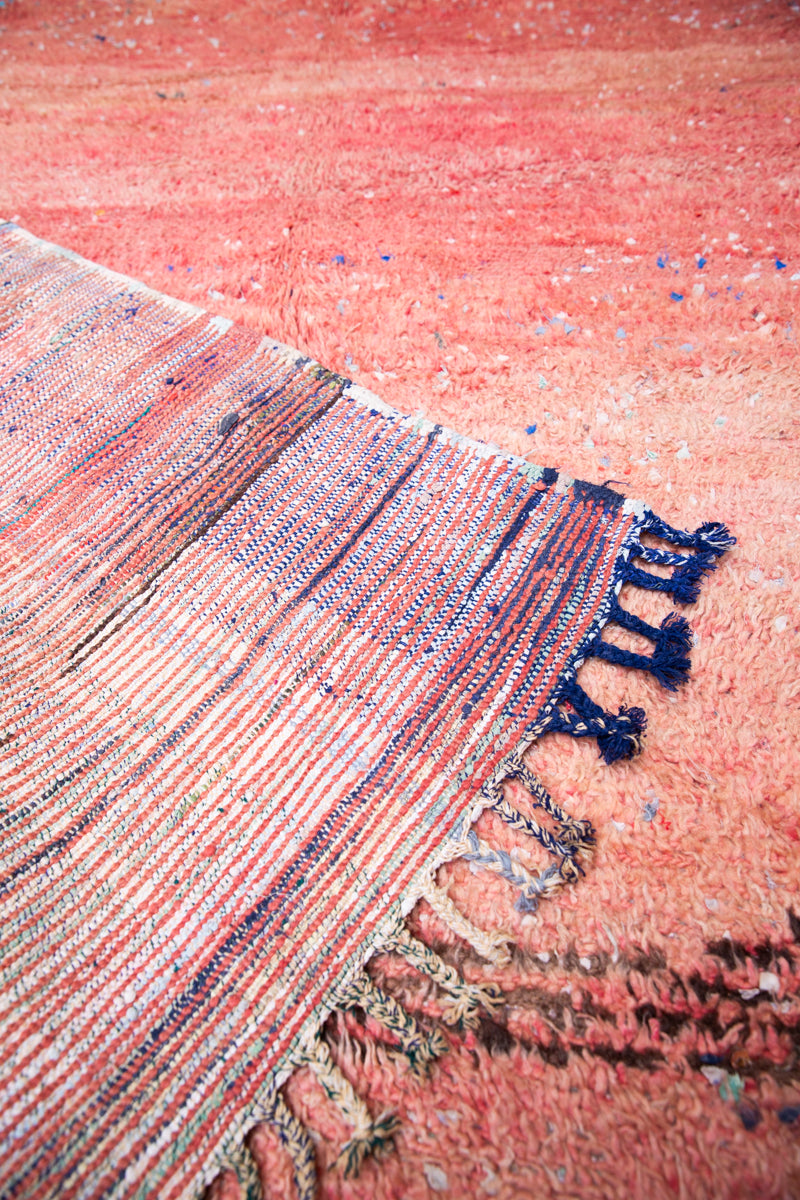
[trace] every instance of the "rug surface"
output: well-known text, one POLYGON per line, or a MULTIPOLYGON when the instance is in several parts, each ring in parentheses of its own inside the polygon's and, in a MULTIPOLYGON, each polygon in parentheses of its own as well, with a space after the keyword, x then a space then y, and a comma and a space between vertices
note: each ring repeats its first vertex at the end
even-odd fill
MULTIPOLYGON (((505 966, 492 939, 476 949, 422 899, 405 923, 436 955, 440 983, 421 973, 409 947, 370 958, 370 977, 451 1047, 423 1083, 393 1055, 398 1043, 362 1006, 334 1013, 323 1042, 369 1108, 366 1119, 323 1063, 295 1071, 282 1093, 310 1131, 325 1197, 627 1196, 795 1197, 799 1186, 797 683, 798 152, 797 11, 792 4, 625 5, 423 4, 71 4, 17 0, 0 8, 0 212, 39 235, 222 318, 204 334, 212 354, 221 340, 248 374, 246 334, 224 329, 227 321, 282 342, 334 370, 327 383, 298 369, 284 420, 300 433, 328 399, 358 408, 356 384, 378 392, 398 412, 422 411, 428 422, 494 443, 518 456, 644 499, 673 525, 692 528, 710 516, 726 520, 739 542, 691 609, 693 678, 674 695, 653 674, 590 658, 580 670, 580 687, 608 712, 641 706, 650 717, 645 753, 605 768, 595 739, 547 735, 524 758, 572 818, 592 821, 597 839, 583 876, 526 914, 517 884, 468 857, 440 867, 435 879, 475 928, 513 943, 505 966), (449 1024, 442 964, 471 984, 500 988, 504 1003, 465 1025, 449 1024), (334 1162, 360 1120, 378 1150, 380 1116, 397 1113, 396 1152, 349 1175, 334 1162)), ((129 566, 140 584, 161 568, 138 613, 117 628, 113 584, 94 569, 86 628, 65 595, 50 644, 79 668, 64 675, 67 690, 154 611, 171 555, 204 527, 198 506, 241 508, 236 489, 220 498, 222 460, 242 466, 241 481, 285 434, 262 427, 248 446, 250 409, 208 392, 215 421, 184 431, 174 477, 143 467, 142 486, 155 500, 141 557, 129 566)), ((484 845, 513 854, 536 877, 556 860, 490 807, 471 828, 484 845)), ((268 1195, 293 1194, 286 1149, 265 1124, 250 1141, 268 1195)), ((624 584, 619 602, 658 630, 674 599, 624 584)), ((609 623, 602 638, 649 656, 655 643, 609 623)), ((97 388, 104 405, 82 409, 77 447, 103 425, 108 392, 97 388)), ((531 819, 530 789, 512 782, 504 794, 531 819)), ((158 415, 132 413, 164 434, 178 396, 158 415)), ((195 1154, 183 1125, 170 1143, 175 1158, 195 1154)), ((221 590, 248 568, 238 543, 221 590)), ((295 367, 260 351, 276 382, 295 367)), ((219 1123, 235 1128, 242 1106, 236 1096, 219 1123)), ((116 354, 135 323, 120 315, 116 354)), ((73 1194, 92 1194, 91 1162, 73 1194)), ((192 318, 169 308, 178 333, 192 318)), ((224 517, 199 537, 221 538, 224 517)), ((80 490, 69 493, 98 522, 80 490)))
MULTIPOLYGON (((536 912, 539 897, 578 876, 595 839, 589 823, 570 820, 529 778, 521 754, 549 729, 595 738, 608 764, 638 752, 645 720, 640 709, 606 713, 576 683, 577 668, 591 655, 649 671, 672 690, 688 676, 689 625, 674 613, 657 630, 622 609, 616 597, 626 580, 691 601, 732 540, 720 524, 681 534, 609 488, 583 484, 389 409, 307 360, 228 322, 162 298, 7 225, 0 228, 3 417, 6 422, 3 686, 11 698, 4 731, 3 969, 9 1073, 4 1082, 4 1194, 56 1196, 78 1184, 95 1194, 190 1194, 236 1147, 331 1009, 341 1006, 374 941, 388 943, 441 860, 462 855, 496 866, 520 888, 519 911, 536 912), (470 823, 488 805, 543 844, 556 861, 537 877, 480 842, 470 823), (551 832, 517 812, 502 790, 505 779, 522 783, 558 827, 551 832), (649 657, 603 641, 599 631, 610 621, 653 642, 649 657), (643 544, 646 532, 676 543, 673 552, 643 544), (653 576, 635 560, 673 568, 653 576)), ((414 1065, 436 1042, 421 1035, 414 1065)))

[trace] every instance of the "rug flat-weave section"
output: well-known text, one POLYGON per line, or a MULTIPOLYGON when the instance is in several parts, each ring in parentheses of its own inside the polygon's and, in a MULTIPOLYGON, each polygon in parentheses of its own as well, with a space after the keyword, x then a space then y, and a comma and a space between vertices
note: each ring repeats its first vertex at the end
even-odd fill
POLYGON ((361 964, 388 913, 411 900, 481 803, 481 787, 536 724, 605 621, 644 512, 611 491, 579 484, 363 398, 344 381, 272 343, 123 280, 6 225, 0 228, 0 388, 2 392, 2 687, 7 698, 2 729, 2 1043, 6 1047, 0 1132, 3 1195, 193 1196, 230 1138, 285 1068, 303 1032, 323 1019, 336 988, 361 964))

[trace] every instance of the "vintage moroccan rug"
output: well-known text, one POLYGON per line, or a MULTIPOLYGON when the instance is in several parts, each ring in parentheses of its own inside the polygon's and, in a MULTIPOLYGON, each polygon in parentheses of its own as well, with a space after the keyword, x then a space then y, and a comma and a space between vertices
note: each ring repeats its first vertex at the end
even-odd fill
POLYGON ((393 1118, 369 1113, 335 1065, 319 1030, 332 1010, 357 1009, 379 1023, 420 1074, 445 1046, 441 1033, 418 1022, 363 972, 376 948, 401 954, 450 995, 443 1020, 463 1030, 501 1003, 497 988, 469 984, 409 932, 403 920, 420 896, 487 960, 509 962, 505 934, 470 926, 434 879, 438 864, 460 857, 495 870, 513 885, 522 914, 588 869, 595 837, 590 821, 573 819, 531 773, 522 756, 547 731, 594 739, 606 764, 639 752, 646 718, 638 706, 606 712, 580 685, 580 667, 592 657, 648 673, 673 692, 688 676, 691 639, 686 617, 671 613, 656 628, 633 615, 617 598, 624 582, 690 604, 732 539, 721 523, 681 532, 612 487, 583 483, 386 407, 364 390, 277 343, 164 296, 5 224, 0 229, 0 383, 2 406, 3 807, 2 812, 2 1196, 194 1196, 228 1164, 255 1177, 243 1140, 258 1121, 276 1122, 292 1153, 300 1196, 313 1194, 313 1149, 279 1091, 292 1069, 310 1063, 354 1127, 342 1155, 347 1171, 391 1140, 393 1118), (539 872, 478 836, 472 824, 486 807, 547 853, 539 872), (610 623, 650 646, 635 652, 603 638, 610 623))
POLYGON ((236 1200, 259 1179, 267 1200, 296 1200, 296 1182, 326 1200, 795 1200, 800 1194, 800 526, 798 522, 800 241, 800 6, 796 0, 491 0, 0 0, 0 217, 120 274, 115 279, 4 227, 3 292, 2 382, 18 409, 0 420, 0 606, 5 617, 0 694, 0 857, 15 875, 0 908, 0 1196, 199 1195, 223 1164, 206 1200, 236 1200), (719 518, 738 540, 693 603, 625 581, 615 601, 658 633, 655 639, 608 619, 601 642, 652 661, 643 670, 585 653, 630 565, 663 579, 681 567, 630 558, 636 542, 689 557, 693 549, 652 537, 636 498, 681 530, 719 518), (635 744, 636 708, 649 717, 643 753, 605 765, 597 738, 552 731, 534 740, 501 790, 522 824, 486 788, 547 714, 555 727, 595 721, 582 692, 635 744), (545 555, 563 531, 557 554, 574 555, 576 611, 558 628, 558 561, 545 555), (658 680, 684 674, 674 610, 691 622, 691 676, 673 692, 658 680), (552 620, 549 660, 537 638, 552 620))

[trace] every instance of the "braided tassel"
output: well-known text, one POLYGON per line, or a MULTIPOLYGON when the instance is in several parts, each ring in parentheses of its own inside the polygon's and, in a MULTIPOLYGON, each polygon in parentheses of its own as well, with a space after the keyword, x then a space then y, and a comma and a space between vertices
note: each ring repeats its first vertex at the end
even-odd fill
MULTIPOLYGON (((224 1170, 232 1171, 235 1175, 239 1186, 241 1200, 264 1200, 264 1196, 259 1173, 254 1159, 245 1141, 239 1143, 232 1148, 225 1151, 223 1156, 224 1170)), ((204 1195, 206 1200, 211 1196, 218 1195, 217 1187, 222 1178, 222 1174, 204 1195)))
POLYGON ((550 713, 548 728, 554 732, 565 732, 574 737, 591 737, 596 738, 600 755, 607 764, 633 757, 641 751, 647 722, 645 712, 639 708, 627 708, 620 706, 618 714, 607 713, 598 705, 594 703, 576 683, 572 682, 562 685, 559 702, 568 701, 575 710, 574 714, 564 712, 557 708, 550 713))
POLYGON ((427 1036, 417 1022, 395 999, 384 992, 363 974, 352 981, 340 996, 339 1005, 345 1008, 360 1007, 395 1037, 410 1064, 412 1072, 419 1077, 427 1076, 433 1059, 448 1050, 447 1042, 437 1029, 427 1036))
POLYGON ((468 851, 462 857, 500 875, 519 890, 520 894, 515 904, 517 911, 527 915, 536 912, 539 899, 562 886, 565 881, 573 882, 579 877, 580 869, 570 857, 564 858, 559 866, 551 865, 540 876, 536 877, 506 851, 494 849, 477 836, 473 830, 467 836, 468 851))
POLYGON ((393 1114, 385 1113, 374 1121, 367 1107, 334 1061, 326 1044, 318 1038, 312 1046, 304 1052, 300 1061, 311 1068, 326 1094, 338 1107, 347 1123, 352 1126, 353 1133, 341 1150, 337 1161, 344 1169, 345 1177, 357 1175, 365 1158, 371 1155, 380 1156, 388 1151, 393 1146, 393 1136, 399 1124, 398 1120, 393 1114))
POLYGON ((691 630, 685 618, 675 613, 668 614, 657 629, 633 614, 623 609, 615 599, 610 612, 610 620, 621 627, 652 641, 656 647, 651 655, 645 655, 626 650, 597 638, 588 651, 596 657, 630 668, 648 671, 668 690, 674 691, 689 678, 690 666, 691 630))
POLYGON ((500 968, 510 965, 511 957, 508 946, 512 935, 501 932, 486 932, 473 925, 458 909, 445 890, 431 883, 422 895, 436 914, 449 929, 468 943, 482 958, 500 968))
POLYGON ((396 951, 421 972, 450 994, 443 1008, 442 1018, 447 1024, 467 1029, 476 1029, 479 1024, 481 1007, 490 1015, 499 1011, 504 1005, 503 993, 493 984, 478 985, 465 982, 455 969, 444 962, 430 947, 412 936, 403 924, 398 929, 387 948, 396 951))
POLYGON ((737 543, 725 525, 718 522, 706 522, 693 532, 679 530, 669 525, 652 513, 648 513, 643 530, 681 547, 696 549, 698 552, 720 556, 732 548, 737 543))
POLYGON ((269 1120, 276 1127, 281 1141, 288 1151, 292 1160, 298 1200, 316 1200, 317 1190, 317 1180, 314 1150, 309 1134, 297 1117, 289 1110, 282 1096, 277 1095, 269 1120))
POLYGON ((510 762, 506 778, 517 779, 531 796, 535 804, 543 809, 560 827, 558 834, 558 843, 568 848, 582 848, 587 849, 595 844, 595 832, 590 821, 575 818, 565 811, 551 796, 544 786, 521 759, 510 762))
POLYGON ((705 575, 716 569, 720 557, 735 545, 735 540, 724 525, 716 522, 706 523, 693 533, 673 529, 651 514, 643 529, 680 547, 694 549, 694 554, 686 555, 640 544, 633 551, 634 556, 646 562, 673 567, 672 575, 666 578, 649 574, 629 562, 625 569, 625 578, 634 585, 651 590, 668 592, 681 604, 691 604, 696 601, 705 575))

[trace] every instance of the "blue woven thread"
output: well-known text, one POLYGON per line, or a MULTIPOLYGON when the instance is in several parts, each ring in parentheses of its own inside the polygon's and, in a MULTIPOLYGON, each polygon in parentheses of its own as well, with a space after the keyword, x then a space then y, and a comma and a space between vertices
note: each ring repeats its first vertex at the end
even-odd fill
POLYGON ((654 514, 649 512, 643 530, 681 547, 690 548, 720 556, 736 544, 736 540, 725 525, 719 522, 706 522, 693 532, 682 531, 670 526, 654 514))
POLYGON ((506 778, 517 780, 525 787, 534 806, 541 808, 550 815, 559 827, 555 836, 536 822, 526 817, 513 806, 502 793, 494 797, 492 807, 511 827, 522 831, 533 837, 552 854, 574 859, 579 850, 591 848, 595 842, 595 831, 590 821, 574 819, 558 806, 540 782, 521 760, 510 765, 506 778))
POLYGON ((576 846, 571 846, 563 842, 536 822, 526 817, 503 800, 492 805, 494 809, 511 827, 526 833, 537 841, 550 853, 556 856, 574 855, 576 846))
POLYGON ((470 850, 464 853, 463 858, 494 871, 520 891, 514 908, 525 915, 537 912, 539 897, 547 892, 547 881, 559 873, 557 865, 551 865, 537 878, 530 877, 527 872, 523 875, 509 853, 503 850, 480 850, 477 834, 471 829, 467 836, 467 840, 470 850))
POLYGON ((695 556, 673 552, 654 547, 639 544, 633 550, 633 556, 649 563, 655 563, 668 566, 680 567, 692 562, 695 556))
POLYGON ((685 618, 676 613, 669 614, 658 629, 623 609, 615 598, 609 619, 621 627, 651 640, 655 647, 652 655, 646 655, 627 650, 603 641, 599 636, 592 645, 590 651, 594 656, 625 667, 647 671, 652 674, 666 690, 674 691, 689 678, 691 664, 689 654, 691 643, 691 630, 685 618))
POLYGON ((707 522, 692 533, 676 530, 651 513, 642 530, 682 547, 694 549, 694 555, 679 555, 663 549, 639 545, 634 551, 634 556, 647 562, 675 567, 672 575, 664 578, 647 573, 629 561, 624 569, 624 579, 645 589, 668 592, 680 604, 691 604, 697 600, 702 580, 706 574, 716 569, 718 558, 735 545, 735 539, 730 534, 726 526, 718 522, 707 522))
POLYGON ((599 754, 608 765, 618 760, 631 758, 641 751, 644 731, 646 727, 646 715, 642 709, 620 706, 618 714, 607 713, 598 705, 574 682, 568 682, 562 686, 558 699, 558 703, 567 702, 576 710, 574 714, 555 708, 549 718, 548 727, 550 731, 567 733, 574 737, 596 737, 598 744, 599 754))
POLYGON ((677 569, 671 576, 665 577, 653 575, 636 566, 631 562, 626 563, 622 577, 628 582, 643 589, 668 593, 678 602, 686 604, 693 603, 697 598, 702 577, 711 568, 692 559, 691 564, 677 569))
POLYGON ((518 780, 529 793, 534 803, 560 824, 559 840, 569 845, 586 844, 593 844, 595 839, 593 827, 588 820, 578 820, 567 813, 556 803, 542 784, 521 759, 510 764, 506 777, 518 780))

